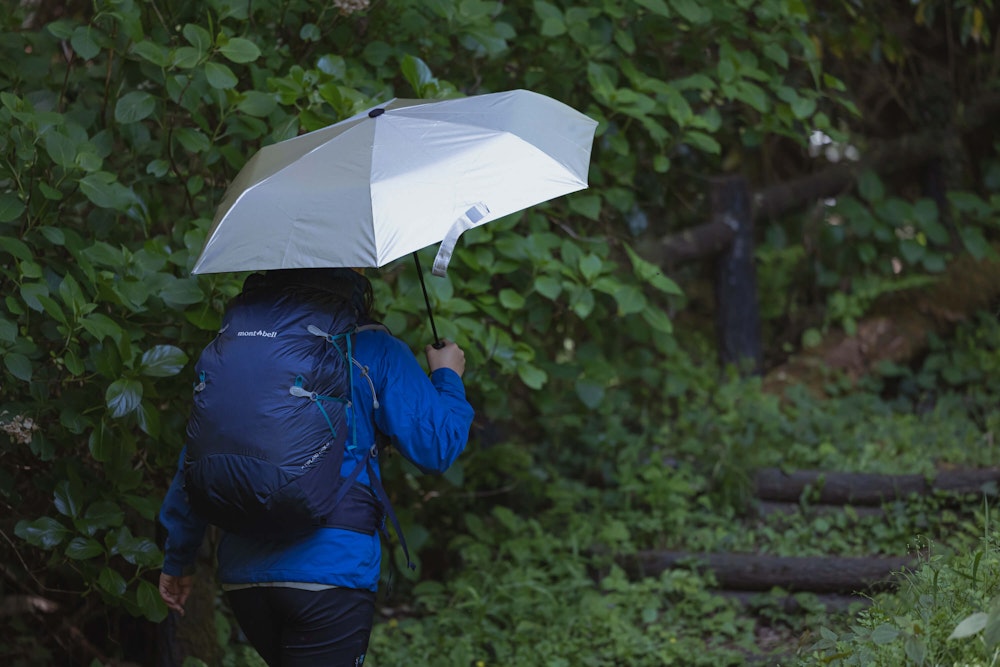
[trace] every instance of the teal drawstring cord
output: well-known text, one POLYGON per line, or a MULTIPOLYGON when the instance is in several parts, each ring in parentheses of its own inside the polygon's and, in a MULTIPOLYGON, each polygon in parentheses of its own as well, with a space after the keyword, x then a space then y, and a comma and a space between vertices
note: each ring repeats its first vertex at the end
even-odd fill
MULTIPOLYGON (((353 453, 356 449, 355 444, 358 440, 358 424, 354 410, 354 370, 351 366, 354 360, 354 350, 351 341, 351 335, 353 331, 337 334, 331 334, 310 323, 306 329, 315 336, 321 336, 334 346, 347 368, 347 376, 349 399, 324 396, 324 400, 336 400, 347 404, 347 412, 351 425, 351 437, 347 445, 347 450, 353 453), (338 337, 347 339, 347 351, 343 349, 337 341, 338 337)), ((330 418, 323 409, 323 405, 318 404, 328 424, 330 423, 330 418)))
MULTIPOLYGON (((297 376, 294 386, 290 388, 289 393, 295 396, 306 397, 310 399, 320 410, 334 438, 337 438, 337 432, 328 413, 321 402, 326 401, 330 401, 351 404, 346 399, 328 396, 307 390, 303 386, 304 380, 301 376, 297 376)), ((354 448, 352 444, 348 444, 348 448, 353 450, 354 448)))
POLYGON ((353 359, 352 352, 352 339, 350 333, 345 334, 347 342, 347 355, 345 360, 349 381, 349 385, 350 399, 348 403, 348 408, 350 412, 350 420, 352 431, 352 436, 351 441, 352 445, 357 442, 357 426, 356 413, 354 408, 355 400, 352 363, 353 359))

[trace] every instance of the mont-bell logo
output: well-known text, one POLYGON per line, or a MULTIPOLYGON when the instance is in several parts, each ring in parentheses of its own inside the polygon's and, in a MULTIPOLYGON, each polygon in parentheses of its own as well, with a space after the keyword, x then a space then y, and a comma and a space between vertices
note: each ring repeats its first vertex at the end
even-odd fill
POLYGON ((275 338, 277 335, 277 331, 249 330, 251 331, 239 331, 235 334, 240 337, 254 337, 275 338))

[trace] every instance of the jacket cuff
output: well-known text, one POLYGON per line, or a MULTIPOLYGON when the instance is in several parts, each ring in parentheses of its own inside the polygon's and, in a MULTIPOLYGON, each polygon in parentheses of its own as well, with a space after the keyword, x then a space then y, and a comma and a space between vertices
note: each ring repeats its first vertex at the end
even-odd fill
POLYGON ((175 559, 169 558, 165 558, 162 568, 162 572, 167 575, 177 577, 190 576, 194 574, 196 567, 194 563, 186 564, 186 565, 175 559))

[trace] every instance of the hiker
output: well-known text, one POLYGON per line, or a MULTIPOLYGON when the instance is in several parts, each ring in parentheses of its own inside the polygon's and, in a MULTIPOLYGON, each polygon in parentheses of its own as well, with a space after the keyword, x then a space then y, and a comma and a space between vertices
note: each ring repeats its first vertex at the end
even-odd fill
MULTIPOLYGON (((271 411, 257 409, 255 414, 231 414, 247 410, 246 386, 234 386, 235 399, 211 394, 213 379, 227 376, 229 365, 244 364, 245 385, 265 387, 286 359, 280 354, 250 353, 254 358, 229 358, 230 350, 269 350, 282 340, 281 324, 232 332, 227 328, 248 312, 294 320, 299 303, 313 302, 315 295, 351 303, 356 332, 341 337, 309 327, 317 337, 303 339, 310 350, 346 352, 349 394, 346 410, 337 411, 334 398, 308 388, 311 378, 279 379, 292 389, 275 391, 289 401, 302 400, 303 411, 334 431, 349 433, 341 452, 320 451, 300 467, 331 460, 340 466, 318 485, 328 489, 348 488, 336 498, 328 522, 286 536, 260 537, 253 534, 254 522, 236 533, 222 530, 217 555, 219 580, 242 631, 269 666, 362 665, 373 623, 381 556, 379 532, 387 512, 395 520, 379 481, 375 443, 382 437, 422 471, 444 472, 465 448, 473 416, 461 378, 465 369, 464 352, 453 342, 424 350, 431 373, 429 378, 407 346, 371 320, 372 286, 359 271, 344 269, 293 269, 254 274, 247 279, 243 292, 226 311, 233 317, 199 359, 201 371, 185 449, 159 515, 167 536, 159 590, 168 608, 181 614, 191 589, 193 565, 209 520, 191 506, 200 497, 196 467, 191 452, 196 441, 211 450, 215 437, 243 428, 265 441, 271 411), (221 406, 195 412, 201 395, 221 406)), ((279 440, 289 427, 278 424, 279 440)), ((250 457, 246 470, 259 463, 250 457)))

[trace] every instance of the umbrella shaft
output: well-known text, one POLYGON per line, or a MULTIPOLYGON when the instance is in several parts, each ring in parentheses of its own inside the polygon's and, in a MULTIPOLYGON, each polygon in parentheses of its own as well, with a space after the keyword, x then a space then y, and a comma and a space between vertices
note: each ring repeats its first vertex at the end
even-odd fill
POLYGON ((415 250, 412 254, 414 259, 424 298, 430 324, 434 340, 433 346, 439 350, 444 345, 439 339, 433 317, 433 314, 426 285, 418 254, 415 250))

